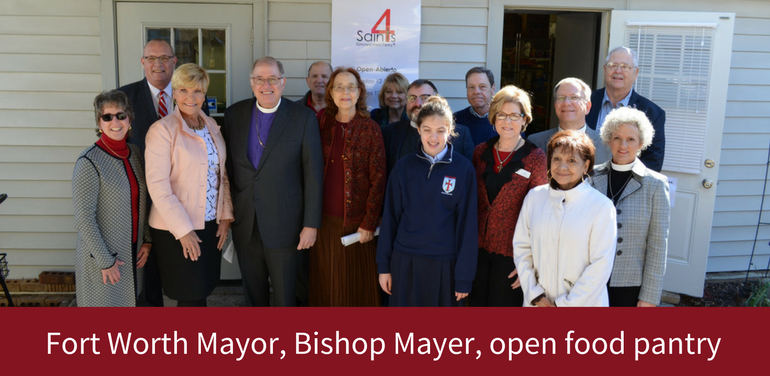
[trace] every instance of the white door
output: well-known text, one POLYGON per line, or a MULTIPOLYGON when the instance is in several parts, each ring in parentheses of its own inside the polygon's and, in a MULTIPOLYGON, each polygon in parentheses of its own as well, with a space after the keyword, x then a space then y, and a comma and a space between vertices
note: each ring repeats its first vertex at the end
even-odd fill
MULTIPOLYGON (((118 2, 116 6, 118 39, 118 69, 120 86, 143 79, 143 70, 140 61, 145 43, 151 39, 165 39, 173 46, 178 60, 177 66, 187 63, 195 63, 207 70, 211 81, 207 95, 211 115, 221 124, 226 107, 233 103, 253 96, 247 77, 253 61, 252 32, 252 5, 170 3, 140 3, 118 2)), ((223 261, 221 279, 241 279, 235 256, 233 264, 223 261)))
POLYGON ((118 69, 120 86, 139 80, 143 77, 143 70, 140 61, 144 44, 151 39, 163 39, 169 41, 174 48, 178 61, 177 66, 186 63, 195 63, 206 69, 210 77, 210 86, 207 95, 209 101, 215 100, 215 110, 210 106, 210 113, 219 123, 227 106, 238 101, 253 96, 247 77, 250 72, 253 61, 252 34, 252 5, 178 3, 145 3, 119 2, 116 4, 118 39, 118 69))
POLYGON ((728 13, 626 11, 612 11, 611 18, 609 48, 625 45, 639 52, 640 69, 635 88, 642 95, 653 101, 666 111, 666 146, 663 173, 676 181, 676 193, 672 195, 671 225, 669 234, 668 259, 664 285, 665 290, 700 297, 703 291, 715 198, 725 111, 735 14, 728 13))

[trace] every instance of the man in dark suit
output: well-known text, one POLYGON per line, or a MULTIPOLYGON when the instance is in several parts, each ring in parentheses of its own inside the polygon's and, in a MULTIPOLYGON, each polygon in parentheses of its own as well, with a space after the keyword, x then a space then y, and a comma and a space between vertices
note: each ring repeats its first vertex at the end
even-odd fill
POLYGON ((145 78, 139 81, 124 86, 117 89, 126 93, 135 113, 134 119, 132 123, 132 134, 127 141, 136 145, 144 152, 145 146, 145 136, 150 126, 161 118, 160 98, 162 97, 165 114, 172 111, 172 95, 171 80, 177 60, 170 44, 163 40, 155 39, 150 41, 145 45, 141 62, 144 68, 145 78))
MULTIPOLYGON (((172 95, 171 80, 177 60, 170 44, 164 40, 154 39, 145 44, 141 60, 144 70, 145 78, 139 81, 128 84, 118 89, 126 94, 134 110, 134 118, 131 124, 132 132, 127 141, 138 146, 143 153, 145 149, 145 136, 151 125, 161 118, 161 113, 166 114, 172 110, 172 95)), ((151 251, 145 266, 144 303, 140 301, 140 305, 163 307, 163 297, 157 258, 157 252, 151 251)))
MULTIPOLYGON (((386 125, 382 130, 386 152, 387 169, 388 173, 392 170, 398 160, 407 155, 420 150, 421 142, 416 123, 417 116, 425 100, 434 95, 438 95, 438 91, 431 81, 424 79, 417 79, 408 86, 406 110, 410 120, 403 120, 386 125)), ((455 131, 459 136, 449 138, 456 152, 471 160, 475 146, 471 137, 468 127, 456 123, 455 131)))
POLYGON ((586 114, 591 108, 590 98, 592 89, 583 81, 574 77, 568 77, 560 81, 554 88, 554 104, 555 112, 559 120, 558 126, 554 128, 531 135, 526 139, 536 145, 547 154, 547 146, 552 136, 560 131, 573 130, 584 133, 590 138, 595 147, 595 164, 598 165, 606 162, 612 158, 611 153, 601 140, 598 132, 586 126, 586 114))
POLYGON ((234 104, 226 110, 222 132, 227 144, 227 167, 233 203, 235 220, 232 225, 233 239, 239 263, 247 304, 251 306, 269 306, 269 289, 272 284, 276 306, 295 306, 295 289, 300 250, 309 248, 315 243, 317 231, 321 224, 323 161, 319 129, 315 114, 309 108, 281 97, 286 80, 281 62, 267 56, 255 61, 251 74, 251 86, 256 98, 244 100, 234 104))
POLYGON ((592 107, 586 119, 588 127, 599 131, 606 115, 613 109, 623 106, 629 106, 644 112, 652 124, 655 132, 651 145, 641 153, 640 160, 649 168, 660 173, 662 169, 665 151, 665 111, 648 99, 636 93, 633 89, 639 70, 636 52, 627 47, 622 46, 613 49, 609 53, 604 66, 604 72, 605 88, 595 91, 591 96, 592 107))

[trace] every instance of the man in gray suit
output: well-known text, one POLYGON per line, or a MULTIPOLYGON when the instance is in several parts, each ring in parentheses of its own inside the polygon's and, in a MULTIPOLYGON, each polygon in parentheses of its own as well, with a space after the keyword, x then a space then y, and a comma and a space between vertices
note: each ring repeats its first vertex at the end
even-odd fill
POLYGON ((318 125, 315 114, 308 108, 282 97, 285 81, 282 62, 267 56, 255 61, 250 77, 252 89, 256 97, 235 103, 226 110, 222 132, 227 144, 227 170, 230 181, 235 220, 232 225, 233 239, 239 263, 247 304, 251 306, 269 306, 269 290, 272 283, 275 306, 295 306, 295 289, 300 250, 309 248, 315 243, 317 231, 321 224, 323 159, 318 125))
POLYGON ((554 105, 556 114, 559 120, 559 125, 555 128, 531 135, 528 140, 543 150, 547 154, 547 145, 553 135, 560 131, 567 130, 574 130, 586 133, 592 141, 596 148, 595 157, 595 164, 597 165, 610 160, 611 154, 607 148, 602 142, 598 132, 586 126, 586 116, 591 108, 591 89, 585 82, 577 78, 571 77, 562 80, 554 87, 554 105))

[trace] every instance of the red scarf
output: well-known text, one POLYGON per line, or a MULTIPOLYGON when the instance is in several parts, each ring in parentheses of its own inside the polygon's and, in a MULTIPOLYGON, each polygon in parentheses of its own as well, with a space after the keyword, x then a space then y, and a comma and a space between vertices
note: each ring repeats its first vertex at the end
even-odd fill
POLYGON ((136 243, 138 235, 138 227, 139 189, 137 180, 128 159, 130 152, 125 139, 118 141, 114 140, 103 134, 101 137, 96 143, 100 148, 109 154, 122 160, 127 174, 130 186, 132 214, 132 242, 136 243))

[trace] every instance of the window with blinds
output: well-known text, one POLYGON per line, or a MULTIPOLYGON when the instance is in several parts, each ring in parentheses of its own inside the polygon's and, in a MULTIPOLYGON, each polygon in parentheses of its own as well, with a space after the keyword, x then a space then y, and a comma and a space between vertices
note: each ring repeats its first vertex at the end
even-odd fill
POLYGON ((696 174, 700 173, 705 145, 708 108, 709 78, 711 73, 716 24, 685 24, 628 22, 626 26, 625 45, 637 51, 638 55, 639 72, 635 88, 638 93, 651 100, 666 111, 665 135, 666 141, 663 169, 676 172, 696 174))

